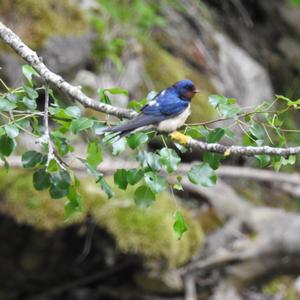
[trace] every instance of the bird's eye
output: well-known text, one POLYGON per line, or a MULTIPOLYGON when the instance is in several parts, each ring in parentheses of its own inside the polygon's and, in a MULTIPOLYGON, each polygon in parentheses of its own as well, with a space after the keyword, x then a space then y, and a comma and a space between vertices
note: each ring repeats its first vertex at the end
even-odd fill
POLYGON ((191 91, 195 90, 195 89, 194 85, 190 85, 186 86, 187 91, 188 90, 191 91))

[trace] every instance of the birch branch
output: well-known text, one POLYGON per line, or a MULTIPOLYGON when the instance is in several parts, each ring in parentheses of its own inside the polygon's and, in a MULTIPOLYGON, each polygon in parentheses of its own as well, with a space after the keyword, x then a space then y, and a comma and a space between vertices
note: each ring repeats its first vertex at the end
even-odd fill
POLYGON ((106 104, 98 102, 90 98, 81 92, 80 88, 73 86, 67 82, 60 76, 50 71, 45 65, 40 57, 31 49, 12 31, 2 23, 0 21, 0 38, 8 45, 38 72, 43 79, 68 95, 80 103, 84 106, 92 109, 98 111, 121 118, 131 118, 137 113, 127 109, 119 108, 106 104))
MULTIPOLYGON (((127 109, 115 107, 110 105, 98 102, 90 98, 81 92, 80 88, 71 85, 60 76, 50 71, 45 65, 40 57, 31 49, 11 30, 2 23, 0 21, 0 38, 8 45, 38 72, 43 79, 68 95, 83 105, 92 109, 98 111, 121 118, 128 118, 130 119, 137 115, 135 111, 127 109)), ((248 147, 234 145, 228 146, 216 143, 207 143, 190 138, 182 139, 173 138, 173 140, 183 144, 188 147, 195 150, 206 151, 224 154, 227 156, 232 155, 244 155, 253 156, 262 154, 271 155, 277 155, 282 156, 295 155, 300 153, 300 147, 277 148, 268 146, 256 147, 248 147)))

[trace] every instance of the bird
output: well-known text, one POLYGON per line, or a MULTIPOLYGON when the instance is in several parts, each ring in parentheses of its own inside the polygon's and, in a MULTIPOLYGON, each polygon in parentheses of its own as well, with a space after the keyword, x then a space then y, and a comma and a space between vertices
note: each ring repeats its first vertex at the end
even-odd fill
POLYGON ((187 79, 176 82, 171 86, 159 92, 149 103, 142 107, 140 113, 134 118, 123 124, 103 129, 102 133, 110 132, 111 133, 115 133, 119 138, 124 137, 136 132, 154 129, 160 132, 171 133, 183 126, 186 120, 191 113, 190 106, 191 101, 194 95, 199 92, 192 81, 187 79))

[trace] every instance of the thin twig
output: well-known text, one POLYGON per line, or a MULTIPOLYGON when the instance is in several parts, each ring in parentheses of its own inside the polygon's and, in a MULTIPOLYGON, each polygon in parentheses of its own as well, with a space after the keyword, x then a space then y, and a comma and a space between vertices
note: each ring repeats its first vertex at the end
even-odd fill
POLYGON ((49 97, 48 86, 46 86, 45 89, 45 96, 44 115, 44 122, 45 132, 42 140, 45 140, 48 146, 48 155, 46 165, 46 167, 47 169, 52 159, 56 160, 55 161, 61 169, 65 170, 66 169, 62 164, 60 160, 56 157, 49 130, 49 97))

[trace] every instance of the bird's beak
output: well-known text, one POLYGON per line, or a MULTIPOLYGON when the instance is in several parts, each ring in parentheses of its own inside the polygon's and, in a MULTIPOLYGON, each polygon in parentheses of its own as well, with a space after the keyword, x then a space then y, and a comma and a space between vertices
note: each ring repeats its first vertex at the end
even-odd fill
POLYGON ((193 93, 194 93, 197 94, 195 93, 200 93, 200 90, 194 90, 193 93))

